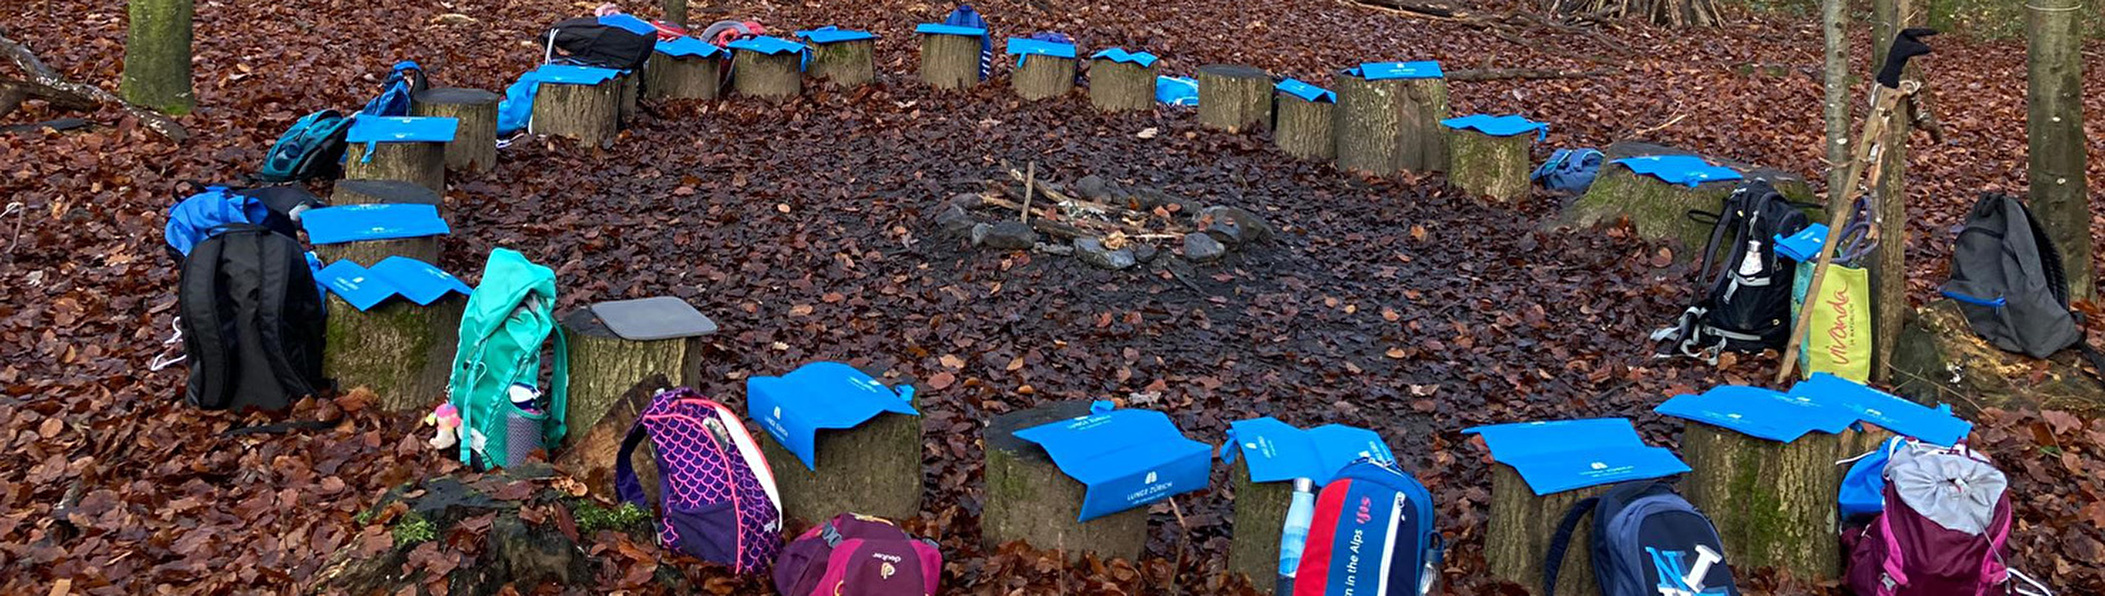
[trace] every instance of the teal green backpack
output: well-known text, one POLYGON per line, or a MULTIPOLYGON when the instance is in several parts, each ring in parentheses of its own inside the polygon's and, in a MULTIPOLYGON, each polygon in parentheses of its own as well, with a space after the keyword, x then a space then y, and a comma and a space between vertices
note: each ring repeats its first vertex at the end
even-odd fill
POLYGON ((556 304, 555 274, 550 268, 532 263, 516 251, 500 248, 491 252, 481 278, 462 315, 458 347, 449 384, 449 399, 461 416, 460 455, 463 462, 482 468, 512 465, 537 448, 553 448, 565 435, 564 419, 567 399, 567 340, 552 315, 556 304), (532 410, 515 406, 508 393, 513 383, 538 386, 542 346, 553 332, 555 341, 552 387, 543 393, 549 399, 532 410))

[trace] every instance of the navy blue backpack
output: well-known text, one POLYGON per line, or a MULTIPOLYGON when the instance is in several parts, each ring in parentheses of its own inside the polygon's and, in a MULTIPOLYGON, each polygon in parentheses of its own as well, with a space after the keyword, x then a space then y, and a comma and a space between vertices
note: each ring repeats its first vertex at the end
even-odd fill
POLYGON ((380 117, 397 117, 410 116, 412 101, 415 94, 428 88, 428 84, 419 65, 413 61, 400 61, 393 66, 380 94, 368 102, 358 114, 380 117))
POLYGON ((1585 193, 1597 176, 1605 157, 1600 151, 1589 148, 1575 149, 1558 149, 1530 175, 1531 181, 1553 192, 1574 195, 1585 193))
POLYGON ((1620 482, 1600 496, 1587 498, 1574 505, 1561 521, 1551 541, 1545 563, 1543 596, 1554 596, 1559 570, 1579 521, 1591 511, 1594 525, 1589 533, 1593 570, 1603 596, 1655 596, 1662 593, 1710 596, 1739 596, 1731 570, 1725 561, 1722 543, 1711 521, 1675 492, 1667 478, 1620 482))

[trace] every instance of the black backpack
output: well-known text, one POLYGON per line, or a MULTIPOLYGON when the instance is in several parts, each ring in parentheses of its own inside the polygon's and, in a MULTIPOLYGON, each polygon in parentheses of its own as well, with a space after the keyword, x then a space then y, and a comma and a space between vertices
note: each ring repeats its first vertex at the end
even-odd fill
POLYGON ((1675 325, 1655 332, 1651 339, 1663 342, 1657 354, 1662 357, 1678 354, 1714 359, 1719 350, 1754 352, 1785 346, 1793 324, 1791 309, 1792 283, 1796 261, 1775 254, 1776 238, 1797 233, 1810 224, 1799 204, 1786 200, 1767 180, 1755 179, 1743 183, 1724 199, 1720 213, 1690 212, 1689 218, 1713 225, 1698 274, 1708 283, 1704 298, 1684 312, 1675 325))
POLYGON ((196 245, 183 263, 178 294, 178 325, 188 362, 187 400, 203 409, 283 411, 296 399, 327 387, 322 374, 325 322, 321 294, 298 241, 260 226, 238 224, 224 226, 196 245))
POLYGON ((2043 359, 2082 340, 2083 335, 2077 315, 2069 309, 2069 285, 2058 250, 2022 200, 2004 194, 1986 193, 1975 203, 1956 239, 1951 261, 1951 280, 1942 287, 1942 294, 1955 300, 1973 330, 2000 349, 2043 359))
POLYGON ((1594 574, 1603 596, 1655 596, 1670 587, 1687 594, 1739 594, 1729 565, 1725 561, 1722 543, 1711 521, 1674 491, 1668 479, 1650 479, 1617 483, 1602 495, 1577 502, 1565 515, 1552 538, 1545 562, 1543 596, 1552 596, 1572 535, 1581 519, 1591 511, 1594 521, 1588 536, 1594 574))
POLYGON ((655 48, 656 37, 607 24, 597 17, 580 17, 556 22, 546 34, 549 45, 546 62, 633 71, 641 68, 655 48))

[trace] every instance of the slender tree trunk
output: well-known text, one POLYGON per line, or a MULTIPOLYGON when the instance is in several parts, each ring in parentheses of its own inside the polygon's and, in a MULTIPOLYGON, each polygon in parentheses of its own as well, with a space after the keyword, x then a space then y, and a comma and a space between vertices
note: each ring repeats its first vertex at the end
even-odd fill
MULTIPOLYGON (((1897 111, 1888 127, 1879 158, 1883 163, 1879 179, 1872 181, 1874 207, 1882 219, 1879 246, 1873 253, 1868 267, 1872 285, 1873 361, 1872 380, 1882 383, 1889 382, 1891 357, 1909 309, 1907 294, 1905 258, 1908 232, 1905 190, 1905 172, 1908 152, 1906 145, 1912 131, 1911 112, 1904 106, 1897 111)), ((1896 33, 1907 27, 1921 25, 1926 19, 1924 3, 1919 0, 1875 0, 1874 64, 1882 64, 1896 33)), ((1919 65, 1910 65, 1902 79, 1921 80, 1919 65)))
POLYGON ((191 51, 193 36, 193 0, 129 0, 129 24, 121 86, 123 98, 132 104, 174 115, 187 114, 195 105, 192 84, 191 51))
POLYGON ((1826 158, 1829 165, 1828 182, 1829 210, 1848 207, 1836 204, 1846 196, 1847 173, 1850 156, 1848 141, 1850 122, 1850 90, 1851 80, 1848 39, 1843 29, 1847 0, 1822 0, 1822 21, 1824 37, 1824 103, 1826 158))
MULTIPOLYGON (((687 26, 689 7, 689 0, 661 0, 661 6, 665 19, 669 23, 683 27, 687 26)), ((700 32, 695 32, 698 38, 700 32)))
POLYGON ((2028 81, 2029 198, 2049 236, 2061 253, 2073 300, 2090 300, 2095 294, 2095 267, 2085 175, 2087 159, 2084 131, 2082 98, 2083 70, 2079 25, 2084 6, 2083 0, 2032 0, 2027 3, 2028 81))

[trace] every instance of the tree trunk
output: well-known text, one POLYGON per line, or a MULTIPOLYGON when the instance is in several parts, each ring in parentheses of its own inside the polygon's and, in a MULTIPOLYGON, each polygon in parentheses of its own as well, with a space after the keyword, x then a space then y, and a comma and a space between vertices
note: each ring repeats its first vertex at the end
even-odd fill
POLYGON ((1077 400, 1057 403, 995 416, 984 433, 986 489, 981 520, 982 535, 989 550, 1019 539, 1037 548, 1062 550, 1070 560, 1079 559, 1083 552, 1093 552, 1103 558, 1139 559, 1147 540, 1147 509, 1136 508, 1078 523, 1086 486, 1061 472, 1041 446, 1014 436, 1015 431, 1088 414, 1088 401, 1077 400))
POLYGON ((1452 170, 1448 178, 1457 186, 1477 195, 1488 196, 1499 202, 1511 202, 1526 196, 1530 187, 1529 176, 1531 171, 1528 149, 1533 139, 1532 135, 1493 136, 1472 130, 1468 131, 1452 131, 1452 170))
POLYGON ((689 0, 661 0, 661 7, 665 22, 681 27, 687 27, 689 8, 689 0))
POLYGON ((347 149, 344 180, 396 180, 412 182, 442 194, 445 190, 446 143, 430 142, 381 142, 372 145, 371 159, 367 159, 368 143, 351 143, 347 149))
POLYGON ((1852 157, 1848 139, 1851 120, 1850 111, 1851 82, 1848 37, 1843 29, 1847 0, 1822 0, 1822 24, 1824 39, 1824 88, 1823 111, 1825 123, 1826 158, 1828 163, 1827 189, 1829 210, 1848 208, 1838 204, 1848 193, 1848 163, 1852 157))
POLYGON ((1320 162, 1329 162, 1336 157, 1336 140, 1333 134, 1334 103, 1325 101, 1309 101, 1293 95, 1278 94, 1276 98, 1277 111, 1274 126, 1274 141, 1283 153, 1298 159, 1320 162))
POLYGON ((1145 67, 1132 63, 1118 62, 1106 59, 1094 59, 1089 69, 1089 93, 1092 105, 1105 112, 1135 111, 1151 111, 1156 101, 1155 95, 1157 79, 1156 70, 1153 65, 1145 67))
POLYGON ((413 101, 412 114, 419 116, 448 117, 456 118, 459 123, 454 141, 445 145, 445 166, 452 169, 479 172, 487 171, 495 166, 496 158, 496 138, 497 108, 502 96, 485 90, 456 88, 436 88, 417 93, 413 101))
POLYGON ((193 0, 129 0, 129 23, 121 85, 122 94, 126 102, 174 115, 187 114, 196 104, 192 84, 193 0))
POLYGON ((2088 417, 2105 416, 2105 387, 2084 371, 2082 358, 2073 350, 2064 350, 2045 360, 1998 349, 1974 333, 1955 303, 1939 299, 1914 312, 1904 327, 1893 362, 1894 392, 1922 403, 1949 403, 1960 416, 1969 417, 1984 408, 2062 410, 2088 417))
POLYGON ((1293 481, 1251 483, 1246 465, 1235 464, 1230 466, 1231 485, 1234 492, 1231 502, 1233 523, 1227 571, 1244 574, 1260 594, 1271 594, 1275 591, 1284 521, 1293 493, 1293 481))
POLYGON ((800 70, 801 54, 792 52, 766 55, 747 50, 734 50, 732 77, 733 90, 740 95, 784 102, 799 95, 802 89, 802 74, 800 70))
MULTIPOLYGON (((465 307, 465 296, 450 295, 424 307, 403 299, 389 299, 362 313, 332 293, 328 299, 329 319, 325 337, 324 374, 346 388, 364 386, 374 390, 383 411, 414 412, 428 408, 444 397, 458 340, 459 322, 465 307)), ((394 255, 436 264, 439 260, 439 236, 423 237, 317 245, 314 250, 325 264, 347 259, 367 268, 394 255)), ((345 180, 336 185, 330 202, 335 205, 378 204, 427 204, 444 209, 438 193, 416 183, 396 180, 345 180)))
POLYGON ((1215 64, 1200 67, 1197 78, 1199 90, 1198 120, 1203 126, 1230 132, 1252 131, 1268 127, 1272 119, 1274 81, 1266 70, 1248 66, 1215 64))
POLYGON ((1425 172, 1443 172, 1449 170, 1448 130, 1440 123, 1449 117, 1448 93, 1445 80, 1438 78, 1420 78, 1407 80, 1401 126, 1399 160, 1401 169, 1425 172))
POLYGON ((1406 81, 1398 79, 1370 81, 1358 76, 1341 73, 1334 77, 1333 87, 1338 97, 1337 106, 1333 109, 1337 167, 1344 170, 1384 176, 1401 171, 1399 150, 1403 144, 1401 122, 1406 81))
POLYGON ((645 76, 644 95, 654 99, 691 99, 712 100, 719 97, 721 60, 711 57, 676 57, 659 54, 652 57, 645 65, 645 76))
POLYGON ((594 85, 581 85, 546 83, 539 84, 528 127, 532 133, 570 138, 585 146, 596 148, 613 139, 617 133, 619 111, 617 93, 618 83, 610 80, 594 85))
POLYGON ((2083 74, 2082 37, 2079 30, 2083 0, 2037 0, 2027 3, 2028 79, 2027 97, 2028 111, 2029 198, 2050 238, 2061 254, 2072 300, 2090 300, 2096 293, 2091 211, 2086 186, 2087 149, 2083 125, 2083 74))
MULTIPOLYGON (((1606 486, 1589 487, 1542 496, 1535 495, 1518 473, 1505 464, 1493 464, 1491 507, 1484 542, 1484 554, 1491 577, 1519 584, 1533 593, 1543 587, 1544 565, 1553 533, 1571 506, 1585 498, 1605 492, 1606 486)), ((1563 596, 1599 596, 1600 592, 1594 576, 1586 531, 1592 522, 1591 515, 1580 520, 1580 530, 1575 532, 1559 571, 1556 593, 1563 596)))
MULTIPOLYGON (((1890 122, 1882 149, 1883 165, 1877 180, 1872 181, 1874 207, 1882 218, 1880 244, 1873 251, 1867 267, 1871 280, 1873 337, 1872 380, 1877 383, 1890 383, 1890 365, 1901 328, 1910 309, 1907 297, 1905 255, 1909 237, 1905 177, 1908 150, 1906 144, 1912 132, 1910 111, 1903 107, 1890 122)), ((1916 26, 1924 22, 1924 9, 1917 0, 1876 0, 1874 4, 1878 16, 1876 64, 1882 63, 1896 32, 1903 28, 1916 26)), ((1920 80, 1920 67, 1918 62, 1909 66, 1903 78, 1920 80)))
POLYGON ((617 336, 593 315, 589 308, 578 308, 561 316, 560 322, 568 336, 569 358, 568 401, 563 421, 568 429, 587 429, 595 425, 630 391, 646 380, 660 377, 673 382, 672 386, 649 388, 653 390, 695 385, 698 381, 703 345, 701 336, 644 341, 627 340, 617 336))
POLYGON ((1035 101, 1063 96, 1073 90, 1076 75, 1075 60, 1045 55, 1031 55, 1024 58, 1021 65, 1011 73, 1012 88, 1019 96, 1028 101, 1035 101))
POLYGON ((809 469, 797 456, 778 444, 770 433, 754 429, 775 478, 786 518, 799 520, 799 528, 822 523, 841 513, 856 513, 898 520, 914 518, 920 511, 923 481, 921 417, 884 412, 852 429, 820 430, 815 438, 817 470, 809 469))
POLYGON ((840 88, 852 88, 866 84, 875 79, 873 60, 874 40, 864 39, 813 45, 813 54, 806 76, 815 81, 826 81, 840 88))
POLYGON ((978 37, 938 34, 923 34, 921 41, 920 69, 923 80, 932 87, 941 90, 957 90, 972 87, 980 81, 980 59, 983 41, 978 37))
POLYGON ((642 75, 636 72, 624 72, 616 78, 618 98, 617 119, 617 127, 624 128, 628 127, 638 111, 638 102, 641 94, 640 83, 642 75))
POLYGON ((1886 434, 1845 431, 1841 434, 1810 433, 1789 444, 1752 437, 1727 429, 1694 422, 1687 424, 1681 440, 1681 452, 1692 470, 1680 487, 1685 497, 1714 521, 1736 569, 1775 568, 1796 579, 1818 582, 1840 579, 1839 521, 1835 501, 1845 467, 1835 463, 1873 449, 1886 434))

